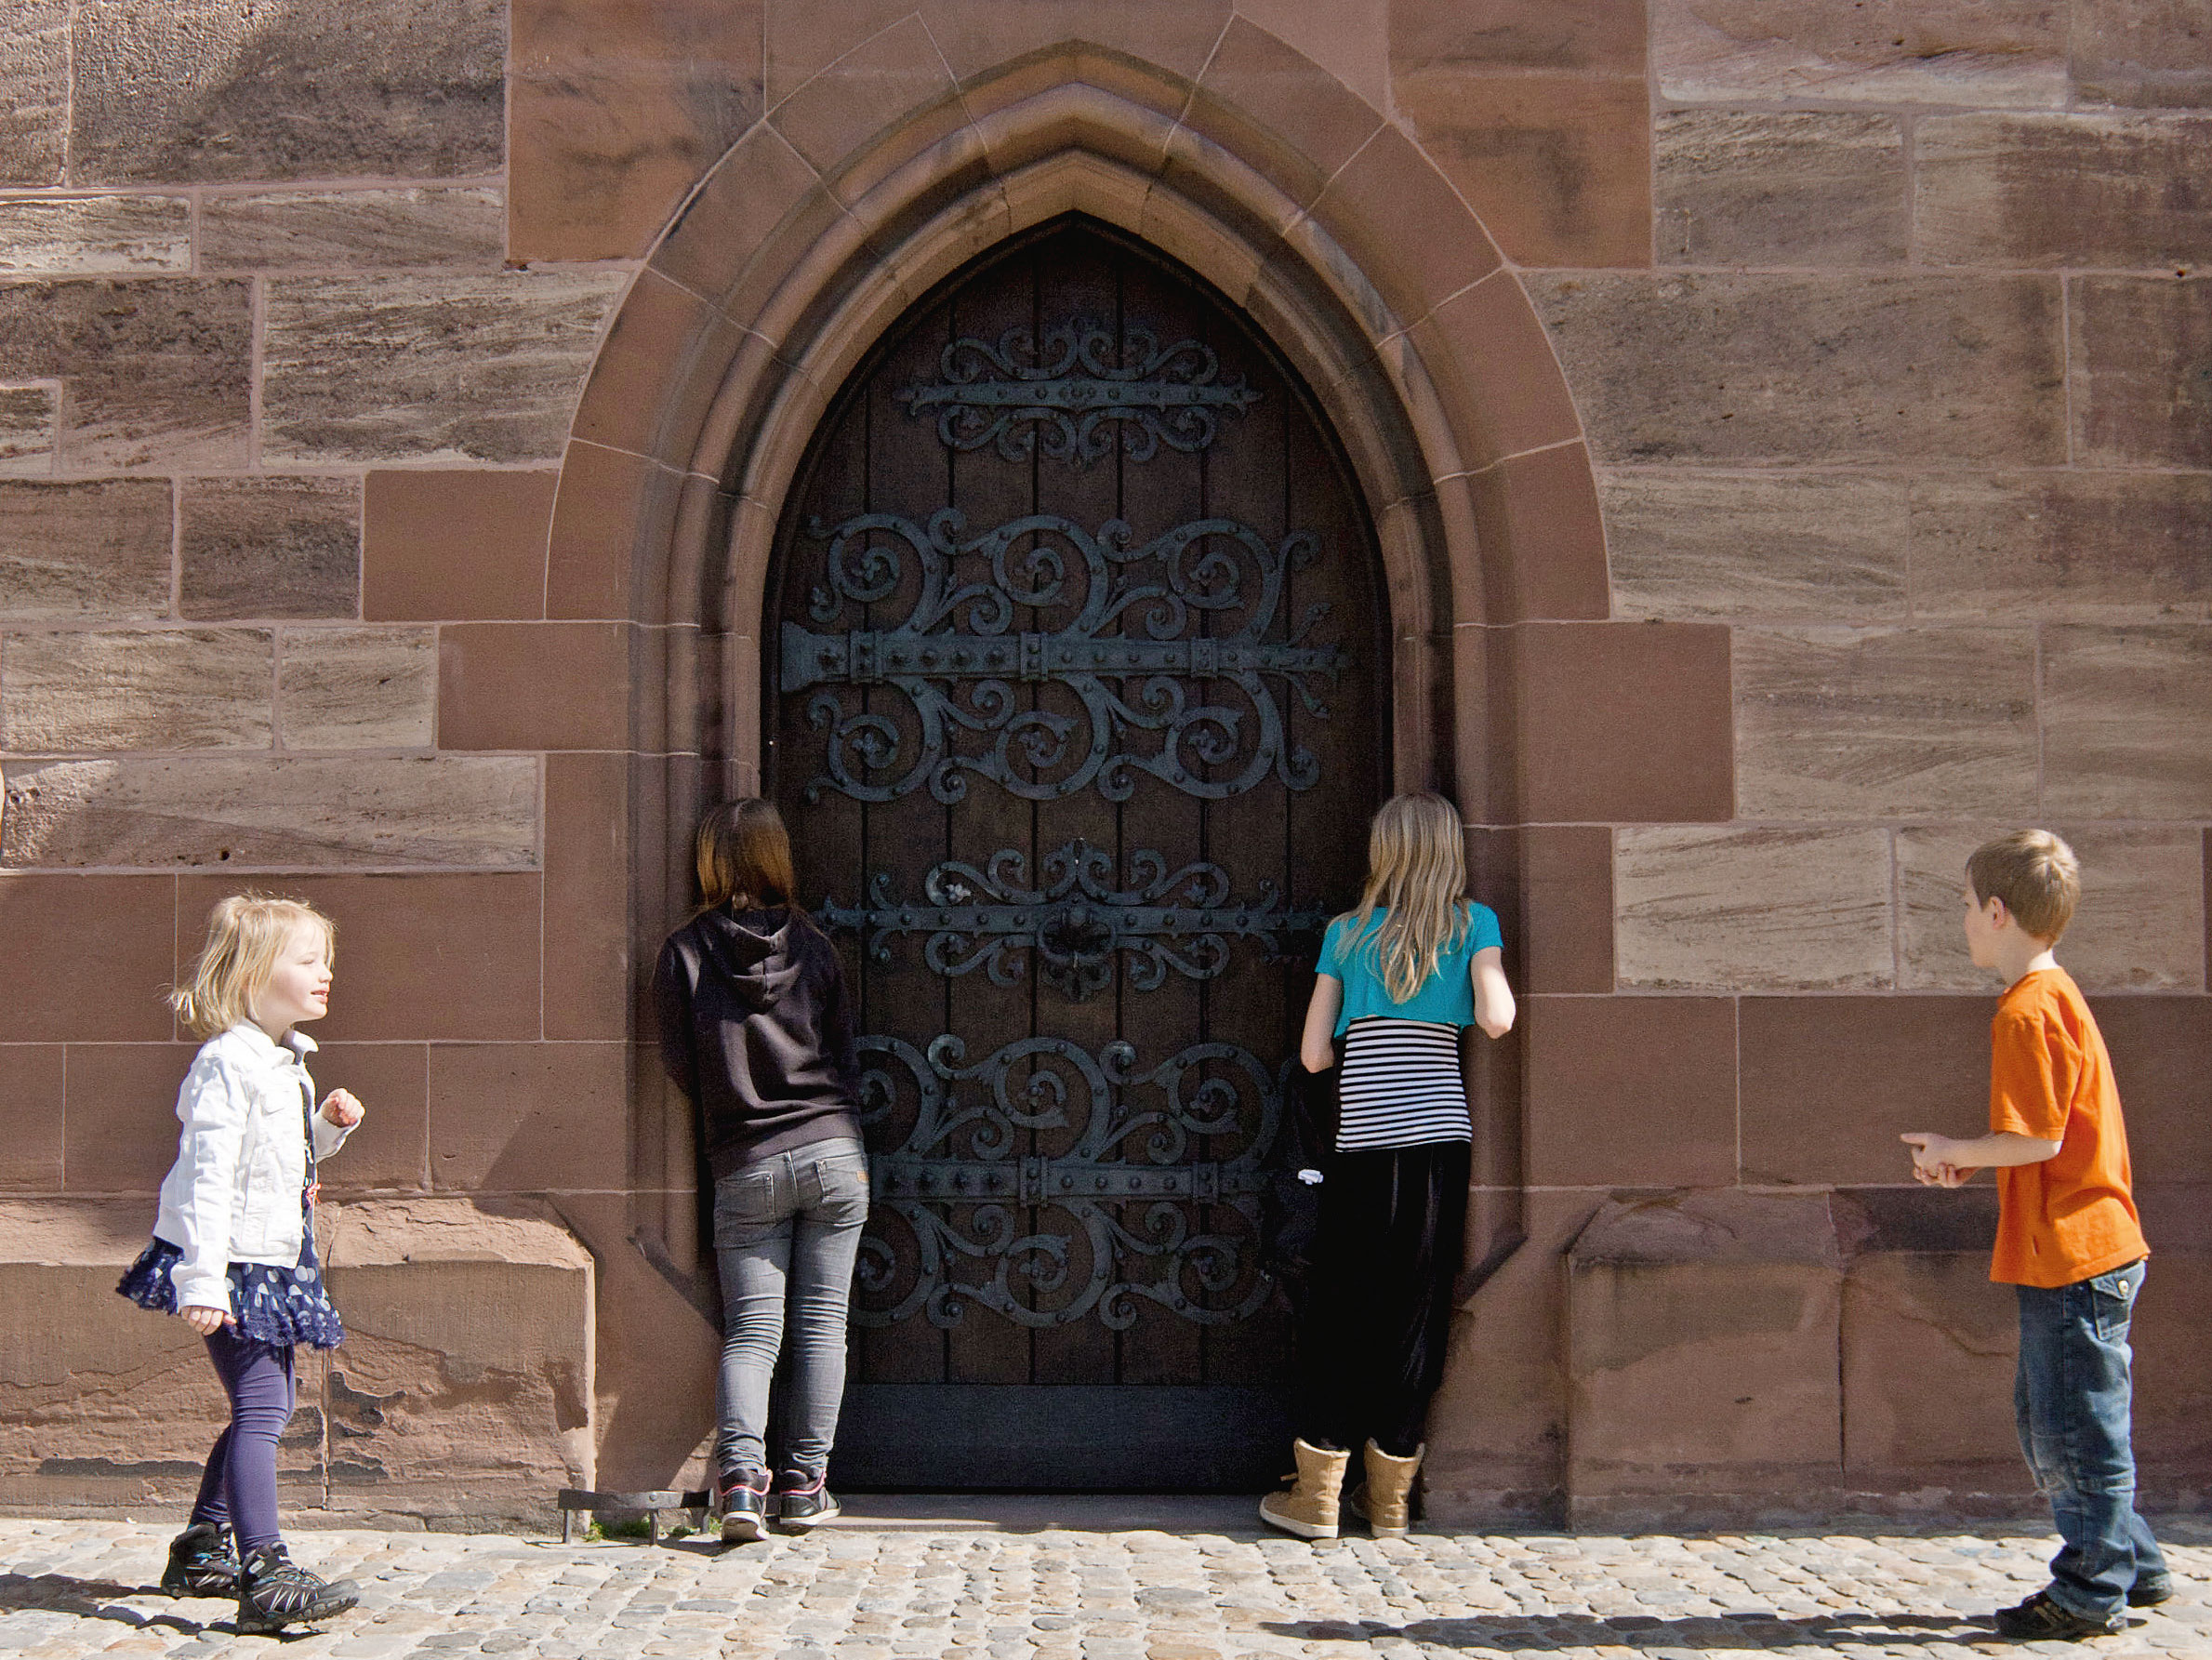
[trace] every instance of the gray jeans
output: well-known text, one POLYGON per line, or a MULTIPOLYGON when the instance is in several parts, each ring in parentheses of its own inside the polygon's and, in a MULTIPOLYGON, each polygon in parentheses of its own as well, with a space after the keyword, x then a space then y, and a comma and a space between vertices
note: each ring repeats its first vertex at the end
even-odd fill
POLYGON ((721 1470, 763 1470, 770 1391, 787 1324, 792 1340, 785 1413, 785 1452, 780 1467, 811 1481, 823 1475, 833 1441, 845 1379, 847 1309, 868 1200, 868 1157, 859 1143, 841 1139, 804 1146, 717 1180, 714 1206, 714 1239, 723 1297, 723 1342, 718 1379, 716 1454, 721 1470))

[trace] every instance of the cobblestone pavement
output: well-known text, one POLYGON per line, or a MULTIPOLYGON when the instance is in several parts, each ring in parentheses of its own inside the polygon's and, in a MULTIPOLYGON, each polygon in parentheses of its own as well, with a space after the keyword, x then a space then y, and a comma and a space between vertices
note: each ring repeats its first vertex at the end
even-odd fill
MULTIPOLYGON (((1630 1536, 1421 1534, 1402 1543, 1350 1538, 1316 1547, 1263 1532, 1217 1500, 1132 1515, 1126 1500, 1051 1505, 1062 1526, 1042 1527, 1044 1501, 1027 1500, 989 1514, 854 1517, 813 1535, 727 1549, 707 1540, 565 1545, 503 1536, 300 1531, 290 1535, 295 1557, 321 1573, 360 1580, 364 1602, 324 1630, 283 1640, 285 1660, 504 1654, 541 1660, 653 1655, 773 1660, 957 1655, 984 1660, 1231 1660, 1249 1655, 1393 1660, 1418 1654, 1728 1657, 1733 1655, 1956 1656, 2005 1651, 1980 1616, 2040 1586, 2051 1541, 2013 1531, 1630 1536)), ((0 1520, 0 1656, 63 1660, 99 1653, 205 1657, 277 1653, 274 1639, 237 1637, 222 1601, 167 1600, 153 1589, 172 1524, 0 1520)), ((2138 1614, 2127 1633, 2086 1644, 2030 1644, 2026 1653, 2212 1654, 2212 1527, 2194 1521, 2169 1527, 2181 1590, 2172 1603, 2138 1614)))

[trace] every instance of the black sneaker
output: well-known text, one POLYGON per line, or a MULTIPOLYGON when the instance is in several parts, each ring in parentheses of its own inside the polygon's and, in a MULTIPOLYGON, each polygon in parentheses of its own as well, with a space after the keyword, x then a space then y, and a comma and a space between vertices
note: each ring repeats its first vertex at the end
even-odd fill
POLYGON ((291 1625, 317 1623, 354 1607, 360 1599, 357 1586, 350 1579, 328 1582, 291 1562, 282 1544, 248 1551, 242 1561, 238 1590, 239 1607, 236 1625, 240 1634, 272 1634, 291 1625))
POLYGON ((2113 1635, 2125 1627, 2117 1617, 2100 1619, 2076 1614, 2053 1600, 2046 1592, 2038 1591, 2016 1606, 1996 1611, 1994 1620, 1997 1636, 2015 1640, 2073 1640, 2113 1635))
POLYGON ((826 1487, 824 1476, 806 1477, 797 1471, 787 1471, 778 1477, 774 1497, 778 1512, 778 1525, 785 1533, 802 1534, 841 1515, 841 1507, 826 1487))
POLYGON ((2153 1606, 2169 1600, 2174 1596, 2174 1585, 2170 1576, 2148 1580, 2139 1579, 2131 1587, 2126 1599, 2129 1607, 2143 1607, 2153 1606))
POLYGON ((764 1471, 732 1470, 723 1472, 716 1481, 716 1507, 721 1518, 721 1539, 726 1544, 756 1542, 767 1536, 768 1479, 764 1471))
POLYGON ((192 1523, 170 1544, 166 1566, 160 1581, 160 1589, 174 1598, 234 1596, 238 1589, 240 1563, 227 1530, 209 1523, 192 1523))

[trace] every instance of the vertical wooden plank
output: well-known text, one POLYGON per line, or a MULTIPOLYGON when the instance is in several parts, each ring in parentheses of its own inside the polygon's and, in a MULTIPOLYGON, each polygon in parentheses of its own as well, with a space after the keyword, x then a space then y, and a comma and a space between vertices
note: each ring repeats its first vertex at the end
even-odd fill
MULTIPOLYGON (((1287 519, 1288 430, 1302 415, 1294 395, 1264 350, 1229 318, 1216 310, 1206 339, 1219 356, 1223 377, 1238 378, 1261 395, 1241 417, 1225 418, 1206 457, 1204 511, 1249 526, 1277 551, 1294 525, 1287 519)), ((1209 805, 1206 842, 1213 859, 1230 874, 1232 900, 1258 904, 1270 887, 1278 895, 1290 887, 1288 829, 1294 799, 1305 811, 1308 798, 1337 788, 1340 780, 1325 774, 1315 789, 1293 794, 1273 770, 1256 787, 1209 805)), ((1296 1043, 1286 1014, 1295 963, 1268 962, 1255 942, 1232 940, 1229 969, 1206 986, 1208 1038, 1238 1046, 1273 1075, 1296 1043)), ((1280 1381, 1288 1367, 1287 1336, 1281 1301, 1272 1298, 1252 1316, 1203 1331, 1202 1371, 1208 1382, 1280 1381)), ((1200 1218, 1209 1232, 1235 1243, 1239 1269, 1233 1282, 1206 1299, 1212 1309, 1238 1309, 1260 1289, 1257 1195, 1207 1206, 1200 1218)), ((1211 1137, 1206 1155, 1216 1162, 1230 1162, 1262 1133, 1251 1083, 1240 1069, 1218 1065, 1212 1069, 1247 1099, 1239 1134, 1211 1137)), ((1263 634, 1271 641, 1286 639, 1296 620, 1278 604, 1263 634)), ((1225 633, 1245 627, 1257 606, 1251 604, 1217 620, 1225 633)), ((1248 594, 1258 586, 1260 571, 1247 558, 1240 562, 1248 594)), ((1263 683, 1279 709, 1288 690, 1278 676, 1263 683)))
MULTIPOLYGON (((911 430, 937 450, 944 471, 943 498, 965 517, 960 539, 970 542, 1032 510, 1032 466, 1027 459, 1008 459, 994 445, 970 451, 948 450, 938 440, 934 420, 907 418, 911 430)), ((964 797, 943 809, 936 856, 983 868, 1001 849, 1017 855, 1030 876, 1036 871, 1030 804, 995 781, 969 772, 964 797)), ((983 968, 940 981, 941 1028, 963 1043, 967 1066, 981 1066, 998 1050, 1030 1035, 1032 996, 1028 975, 1002 986, 983 968)), ((964 1299, 962 1318, 949 1332, 947 1380, 963 1383, 1027 1384, 1031 1379, 1027 1327, 989 1308, 964 1299)), ((960 289, 952 304, 952 336, 999 344, 1010 330, 1031 328, 1035 298, 1030 256, 1025 252, 1001 261, 960 289)), ((971 1242, 1018 1240, 1030 1232, 1016 1193, 986 1204, 947 1206, 950 1226, 971 1242)), ((960 1262, 960 1277, 974 1283, 994 1282, 1004 1269, 1007 1288, 1022 1298, 1028 1255, 1001 1252, 960 1262)), ((1008 1141, 980 1141, 973 1129, 934 1156, 974 1159, 987 1145, 999 1148, 1015 1179, 1029 1136, 1018 1132, 1008 1141)), ((953 573, 960 583, 996 583, 988 560, 978 555, 963 558, 953 573)), ((973 604, 958 608, 948 626, 972 634, 985 608, 973 604)), ((1007 1098, 1020 1106, 1031 1069, 1024 1066, 1007 1079, 1007 1098)), ((964 733, 956 740, 966 752, 981 752, 994 735, 964 733)), ((991 1092, 987 1081, 968 1081, 957 1086, 967 1099, 982 1099, 991 1092)), ((1038 627, 1033 611, 1020 606, 1011 624, 1013 631, 1038 627)), ((957 696, 974 707, 981 685, 973 680, 960 683, 957 696)))
MULTIPOLYGON (((1119 298, 1109 248, 1088 232, 1063 232, 1038 249, 1037 312, 1041 329, 1095 325, 1118 330, 1119 298)), ((1062 516, 1093 537, 1120 512, 1119 468, 1112 456, 1100 460, 1040 459, 1036 471, 1037 511, 1062 516)), ((1034 1343, 1036 1381, 1052 1384, 1106 1384, 1115 1381, 1116 1337, 1093 1309, 1071 1321, 1040 1329, 1034 1343)), ((1120 1034, 1116 995, 1121 979, 1119 963, 1107 986, 1081 999, 1032 975, 1035 1028, 1040 1035, 1063 1038, 1096 1060, 1120 1034)), ((1120 875, 1119 812, 1095 787, 1037 804, 1037 850, 1041 860, 1079 843, 1102 851, 1120 875)), ((1066 1282, 1042 1305, 1069 1309, 1079 1302, 1097 1265, 1094 1242, 1074 1211, 1063 1205, 1039 1206, 1035 1225, 1067 1240, 1066 1282)), ((1064 1158, 1090 1126, 1090 1103, 1084 1102, 1065 1128, 1038 1134, 1034 1149, 1047 1160, 1064 1158)), ((1046 704, 1076 723, 1071 742, 1079 757, 1090 743, 1090 720, 1080 700, 1063 688, 1047 690, 1046 704)), ((1041 626, 1057 631, 1074 619, 1088 593, 1089 578, 1071 558, 1068 601, 1047 614, 1041 626)), ((1110 1100, 1100 1100, 1097 1110, 1110 1110, 1110 1100)))
MULTIPOLYGON (((1120 456, 1122 515, 1132 527, 1131 546, 1140 546, 1203 514, 1205 458, 1161 444, 1148 459, 1120 456)), ((1208 857, 1204 803, 1158 777, 1137 772, 1135 791, 1121 811, 1125 854, 1132 859, 1141 849, 1159 855, 1172 872, 1208 857)), ((1120 254, 1123 348, 1132 353, 1196 338, 1205 323, 1199 298, 1185 282, 1172 278, 1147 257, 1120 254)), ((1206 1036, 1206 988, 1172 969, 1155 989, 1123 986, 1121 1019, 1143 1070, 1150 1070, 1206 1036)), ((1120 1335, 1119 1378, 1131 1384, 1197 1384, 1202 1380, 1199 1326, 1159 1301, 1132 1296, 1136 1321, 1120 1335)), ((1156 1240, 1156 1226, 1179 1211, 1179 1226, 1195 1231, 1199 1208, 1136 1200, 1121 1207, 1121 1226, 1138 1240, 1156 1240)), ((1128 1275, 1165 1290, 1173 1260, 1131 1253, 1128 1275)), ((1216 689, 1205 681, 1178 676, 1184 696, 1196 705, 1210 700, 1216 689)), ((1194 606, 1180 631, 1185 638, 1210 635, 1209 614, 1194 606)), ((1158 1090, 1146 1090, 1128 1104, 1152 1111, 1169 1106, 1158 1090)), ((1122 1155, 1133 1162, 1147 1162, 1146 1135, 1125 1142, 1122 1155)), ((1168 570, 1157 560, 1138 567, 1144 580, 1165 583, 1168 570)), ((1132 745, 1147 752, 1160 748, 1159 735, 1134 732, 1132 745)), ((1143 708, 1141 683, 1126 682, 1121 690, 1133 706, 1143 708)), ((1193 1164, 1205 1155, 1202 1142, 1192 1142, 1181 1161, 1193 1164)), ((1202 773, 1188 744, 1180 758, 1202 773)), ((1130 632, 1145 628, 1141 612, 1131 617, 1130 632)))

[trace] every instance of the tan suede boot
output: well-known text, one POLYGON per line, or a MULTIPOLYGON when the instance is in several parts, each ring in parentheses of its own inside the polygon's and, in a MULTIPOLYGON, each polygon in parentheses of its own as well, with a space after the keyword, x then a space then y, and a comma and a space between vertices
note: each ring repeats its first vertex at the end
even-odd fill
POLYGON ((1347 1452, 1320 1450, 1300 1439, 1292 1443, 1297 1467, 1293 1486, 1262 1499, 1258 1509, 1264 1521, 1278 1529, 1307 1539, 1332 1539, 1339 1535, 1339 1501, 1350 1456, 1347 1452))
POLYGON ((1413 1484, 1426 1449, 1424 1442, 1411 1457, 1399 1458, 1384 1454, 1371 1438, 1364 1448, 1365 1481, 1354 1497, 1355 1510, 1368 1520, 1373 1535, 1382 1538, 1406 1537, 1411 1524, 1411 1501, 1413 1484))

